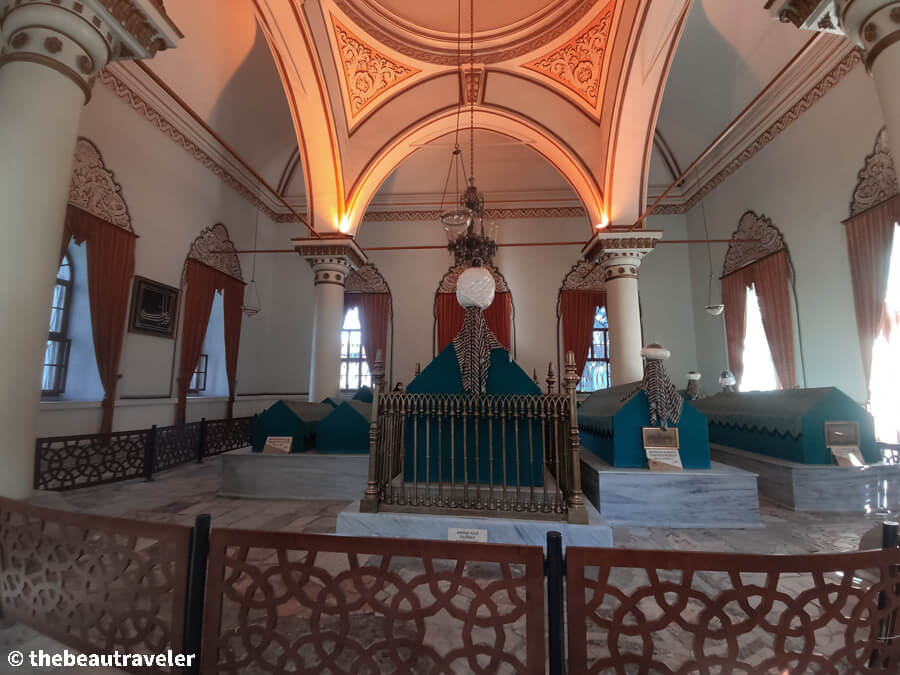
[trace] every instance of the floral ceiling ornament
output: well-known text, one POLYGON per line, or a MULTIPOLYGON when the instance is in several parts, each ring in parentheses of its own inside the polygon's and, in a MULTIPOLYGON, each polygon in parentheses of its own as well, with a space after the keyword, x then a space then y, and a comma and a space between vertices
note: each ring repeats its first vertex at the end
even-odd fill
MULTIPOLYGON (((230 239, 226 226, 220 223, 204 229, 191 245, 187 258, 196 260, 225 274, 239 280, 243 281, 240 263, 233 243, 230 239)), ((182 280, 182 285, 184 284, 187 265, 186 260, 182 280)))
POLYGON ((395 61, 363 42, 332 15, 331 19, 337 48, 344 78, 345 90, 351 115, 354 119, 375 99, 404 80, 416 74, 420 70, 395 61))
POLYGON ((366 263, 346 276, 344 293, 373 293, 390 294, 390 290, 385 279, 378 270, 373 263, 366 263))
POLYGON ((540 58, 524 64, 524 67, 547 77, 572 91, 592 108, 596 110, 600 97, 602 67, 609 40, 615 5, 615 0, 611 0, 603 7, 595 18, 585 29, 562 46, 540 58))
POLYGON ((850 211, 851 218, 899 194, 900 190, 896 168, 888 146, 886 131, 883 127, 877 136, 873 151, 865 159, 864 165, 858 174, 858 181, 853 193, 850 211))
POLYGON ((758 215, 752 211, 747 211, 740 219, 738 227, 732 235, 733 240, 727 250, 723 267, 723 276, 731 273, 751 263, 781 250, 787 250, 782 234, 769 218, 764 215, 758 215))
POLYGON ((100 151, 93 143, 85 138, 79 138, 76 145, 68 203, 81 209, 105 221, 129 231, 133 232, 130 216, 121 192, 121 187, 116 181, 113 173, 106 168, 100 151))
POLYGON ((605 286, 602 268, 600 264, 590 262, 586 260, 582 259, 571 268, 564 279, 561 290, 584 291, 605 291, 605 286))

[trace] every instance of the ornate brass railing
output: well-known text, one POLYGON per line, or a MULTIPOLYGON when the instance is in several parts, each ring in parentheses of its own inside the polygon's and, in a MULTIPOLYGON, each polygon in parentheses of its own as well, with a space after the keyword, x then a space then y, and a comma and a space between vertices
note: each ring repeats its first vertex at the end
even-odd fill
POLYGON ((383 393, 383 364, 379 356, 373 370, 375 389, 370 428, 370 459, 368 485, 359 508, 365 512, 392 511, 494 515, 588 522, 581 485, 575 388, 578 380, 572 354, 567 355, 562 391, 554 394, 552 372, 548 377, 548 393, 537 395, 471 395, 383 393))

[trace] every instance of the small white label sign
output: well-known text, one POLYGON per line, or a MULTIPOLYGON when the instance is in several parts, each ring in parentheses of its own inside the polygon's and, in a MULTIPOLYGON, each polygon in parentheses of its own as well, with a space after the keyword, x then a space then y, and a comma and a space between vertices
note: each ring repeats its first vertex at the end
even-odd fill
POLYGON ((289 436, 284 437, 278 436, 267 436, 263 450, 263 454, 290 453, 291 452, 293 437, 289 436))
POLYGON ((460 528, 450 527, 448 530, 448 541, 463 541, 487 543, 488 539, 488 531, 485 529, 480 529, 460 528))
POLYGON ((683 470, 679 450, 675 448, 646 448, 645 450, 648 463, 648 468, 652 471, 679 471, 683 470))
POLYGON ((838 446, 831 448, 832 453, 839 466, 851 466, 858 467, 865 466, 866 464, 858 448, 854 446, 838 446))

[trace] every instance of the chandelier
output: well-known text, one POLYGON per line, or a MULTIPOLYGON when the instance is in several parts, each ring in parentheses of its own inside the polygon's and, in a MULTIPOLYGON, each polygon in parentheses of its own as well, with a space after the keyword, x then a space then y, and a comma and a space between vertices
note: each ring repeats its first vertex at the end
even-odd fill
MULTIPOLYGON (((457 118, 455 143, 447 173, 441 203, 442 210, 451 174, 456 168, 456 185, 459 186, 459 174, 461 169, 467 186, 459 196, 457 208, 441 212, 440 219, 448 239, 448 250, 454 254, 455 264, 466 264, 471 266, 492 265, 497 246, 494 236, 494 226, 489 223, 486 233, 484 196, 476 187, 474 172, 474 121, 475 95, 469 90, 469 169, 467 173, 459 142, 459 127, 464 101, 461 89, 457 118)), ((470 74, 474 74, 474 0, 470 0, 470 34, 469 38, 470 74)), ((462 72, 461 29, 457 38, 458 68, 464 82, 469 82, 462 72)), ((458 5, 458 19, 461 14, 461 1, 458 5)))

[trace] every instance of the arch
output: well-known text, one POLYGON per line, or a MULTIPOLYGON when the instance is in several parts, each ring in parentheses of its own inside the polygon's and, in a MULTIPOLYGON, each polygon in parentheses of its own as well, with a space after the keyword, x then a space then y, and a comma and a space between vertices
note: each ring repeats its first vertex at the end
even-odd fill
POLYGON ((900 187, 895 165, 888 145, 886 128, 882 128, 877 134, 873 150, 865 159, 863 165, 858 174, 858 179, 852 195, 850 206, 850 216, 853 217, 891 198, 900 194, 900 187))
POLYGON ((784 250, 792 267, 790 254, 781 232, 767 216, 757 214, 749 209, 742 215, 737 228, 732 235, 724 260, 722 276, 730 274, 771 254, 784 250))
MULTIPOLYGON (((603 196, 590 171, 571 149, 547 129, 511 112, 479 107, 474 112, 474 125, 476 129, 494 132, 527 144, 560 172, 579 198, 592 224, 603 222, 604 205, 603 196)), ((348 202, 349 232, 355 236, 367 208, 374 195, 394 169, 423 145, 455 131, 457 111, 454 107, 421 121, 393 139, 368 164, 355 183, 348 202)))
MULTIPOLYGON (((442 294, 455 294, 458 278, 470 266, 462 263, 450 267, 442 277, 434 294, 433 307, 433 358, 437 355, 438 296, 442 294)), ((489 271, 495 280, 495 293, 507 293, 510 301, 510 350, 515 360, 516 353, 515 307, 513 297, 505 278, 494 265, 490 265, 483 266, 489 271)))
POLYGON ((387 341, 388 345, 387 364, 387 380, 389 384, 393 385, 393 355, 394 347, 393 302, 392 293, 387 281, 380 272, 375 264, 370 262, 354 270, 346 277, 344 294, 383 294, 388 296, 389 300, 387 341))
POLYGON ((134 232, 128 207, 121 193, 122 187, 115 179, 114 173, 106 168, 102 155, 96 145, 85 137, 78 137, 75 149, 68 203, 105 221, 133 233, 134 232))
POLYGON ((234 244, 231 240, 226 226, 220 222, 215 225, 205 228, 192 243, 184 265, 182 276, 182 288, 185 283, 188 260, 193 259, 238 280, 243 281, 240 262, 234 244))

